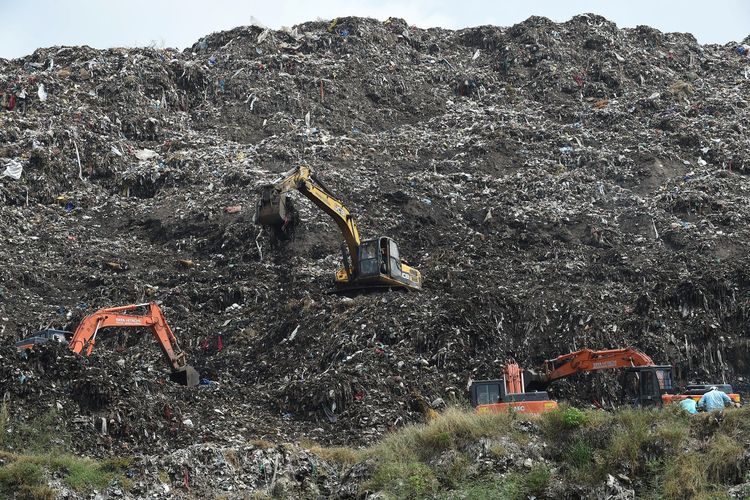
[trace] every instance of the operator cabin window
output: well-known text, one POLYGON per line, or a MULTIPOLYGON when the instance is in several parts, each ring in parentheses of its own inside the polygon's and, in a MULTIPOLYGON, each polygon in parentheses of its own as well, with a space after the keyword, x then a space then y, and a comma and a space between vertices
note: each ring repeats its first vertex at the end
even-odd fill
POLYGON ((661 390, 669 391, 672 389, 672 385, 671 370, 659 370, 656 372, 659 385, 661 390))
POLYGON ((378 274, 377 249, 377 241, 369 241, 362 244, 359 249, 360 255, 360 275, 371 275, 378 274))
POLYGON ((401 277, 401 271, 399 253, 397 244, 391 240, 389 241, 390 265, 390 269, 392 277, 401 277))
POLYGON ((654 386, 653 379, 654 377, 652 372, 649 371, 641 373, 641 390, 642 394, 648 395, 652 395, 654 386))
POLYGON ((500 395, 499 392, 499 384, 484 384, 477 387, 477 404, 481 405, 488 404, 493 404, 499 402, 500 395))

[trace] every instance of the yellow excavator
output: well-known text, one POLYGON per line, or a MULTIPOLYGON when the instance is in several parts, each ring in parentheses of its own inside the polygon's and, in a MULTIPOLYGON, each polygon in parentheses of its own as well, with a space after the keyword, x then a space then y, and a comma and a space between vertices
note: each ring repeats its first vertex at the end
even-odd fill
POLYGON ((422 286, 421 274, 400 258, 398 245, 393 239, 384 236, 372 239, 361 241, 357 227, 351 214, 344 204, 331 193, 307 166, 299 166, 287 172, 274 182, 261 187, 261 195, 256 208, 255 217, 256 224, 271 227, 277 237, 283 237, 293 229, 295 215, 291 201, 287 199, 288 191, 297 190, 309 199, 336 222, 343 235, 346 246, 342 245, 343 267, 336 272, 335 283, 338 290, 343 291, 357 289, 388 288, 412 290, 419 290, 422 286))

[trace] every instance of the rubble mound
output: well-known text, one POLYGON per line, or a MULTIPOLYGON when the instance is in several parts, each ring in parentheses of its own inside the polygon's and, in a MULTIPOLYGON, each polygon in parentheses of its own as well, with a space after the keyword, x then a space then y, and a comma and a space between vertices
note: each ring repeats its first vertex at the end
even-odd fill
MULTIPOLYGON (((294 440, 304 437, 323 443, 363 445, 447 402, 465 401, 470 379, 498 377, 500 363, 513 359, 528 367, 578 348, 639 347, 659 363, 673 363, 679 381, 727 381, 746 391, 750 305, 747 246, 750 239, 747 137, 750 60, 737 44, 701 45, 690 34, 666 33, 644 26, 624 30, 597 15, 585 14, 560 24, 537 16, 509 28, 418 29, 399 19, 340 18, 277 31, 251 25, 208 35, 187 49, 50 47, 18 60, 0 60, 0 235, 7 251, 0 272, 0 332, 4 344, 1 382, 11 416, 24 421, 49 410, 79 452, 96 455, 178 449, 196 441, 220 446, 246 439, 294 440), (295 198, 301 221, 292 241, 276 247, 252 220, 257 188, 302 162, 310 166, 351 210, 364 236, 390 235, 399 243, 402 255, 424 275, 424 291, 340 296, 331 293, 339 258, 339 230, 307 200, 295 198), (167 366, 147 332, 104 331, 92 357, 84 360, 53 346, 18 359, 11 344, 46 325, 71 330, 95 308, 158 300, 192 364, 203 374, 205 385, 188 389, 166 381, 167 366)), ((581 401, 612 401, 618 392, 614 378, 599 375, 561 384, 554 395, 581 401)))

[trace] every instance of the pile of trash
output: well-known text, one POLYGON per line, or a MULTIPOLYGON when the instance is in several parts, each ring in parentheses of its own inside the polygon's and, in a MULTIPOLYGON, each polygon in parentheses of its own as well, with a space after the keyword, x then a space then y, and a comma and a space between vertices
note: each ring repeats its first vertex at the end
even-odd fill
MULTIPOLYGON (((6 250, 0 273, 0 337, 5 345, 2 384, 12 416, 25 420, 50 409, 81 452, 101 456, 127 448, 136 454, 183 447, 198 441, 226 447, 254 438, 282 442, 305 437, 322 443, 363 444, 447 404, 466 401, 470 380, 498 377, 500 364, 512 359, 527 367, 578 348, 638 347, 659 363, 674 364, 679 381, 725 380, 747 391, 747 324, 750 313, 748 262, 748 147, 750 64, 742 44, 701 45, 690 34, 666 33, 644 26, 623 30, 600 16, 586 14, 561 24, 536 16, 509 28, 486 26, 457 30, 416 28, 399 19, 340 18, 277 31, 252 25, 206 36, 187 49, 50 47, 16 60, 0 60, 0 234, 6 250), (363 237, 393 236, 403 255, 424 277, 423 292, 332 295, 341 237, 334 223, 307 200, 296 197, 301 223, 292 241, 277 247, 252 219, 258 188, 298 164, 308 164, 354 214, 363 237), (84 315, 98 308, 157 300, 205 385, 189 389, 165 381, 167 367, 149 335, 104 333, 91 358, 83 360, 56 347, 16 360, 12 343, 45 326, 73 330, 84 315)), ((562 384, 555 395, 581 402, 614 400, 617 384, 613 377, 591 376, 562 384)))

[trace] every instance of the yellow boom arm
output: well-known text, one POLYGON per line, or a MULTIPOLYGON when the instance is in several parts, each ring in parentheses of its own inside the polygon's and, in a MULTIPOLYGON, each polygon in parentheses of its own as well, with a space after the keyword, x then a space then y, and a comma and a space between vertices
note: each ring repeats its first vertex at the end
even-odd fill
POLYGON ((333 196, 331 192, 318 180, 308 166, 300 166, 285 173, 280 179, 273 183, 274 189, 281 195, 291 190, 297 190, 309 199, 335 221, 342 233, 350 255, 353 269, 357 269, 358 251, 360 243, 360 238, 358 230, 353 218, 349 211, 340 200, 333 196))

